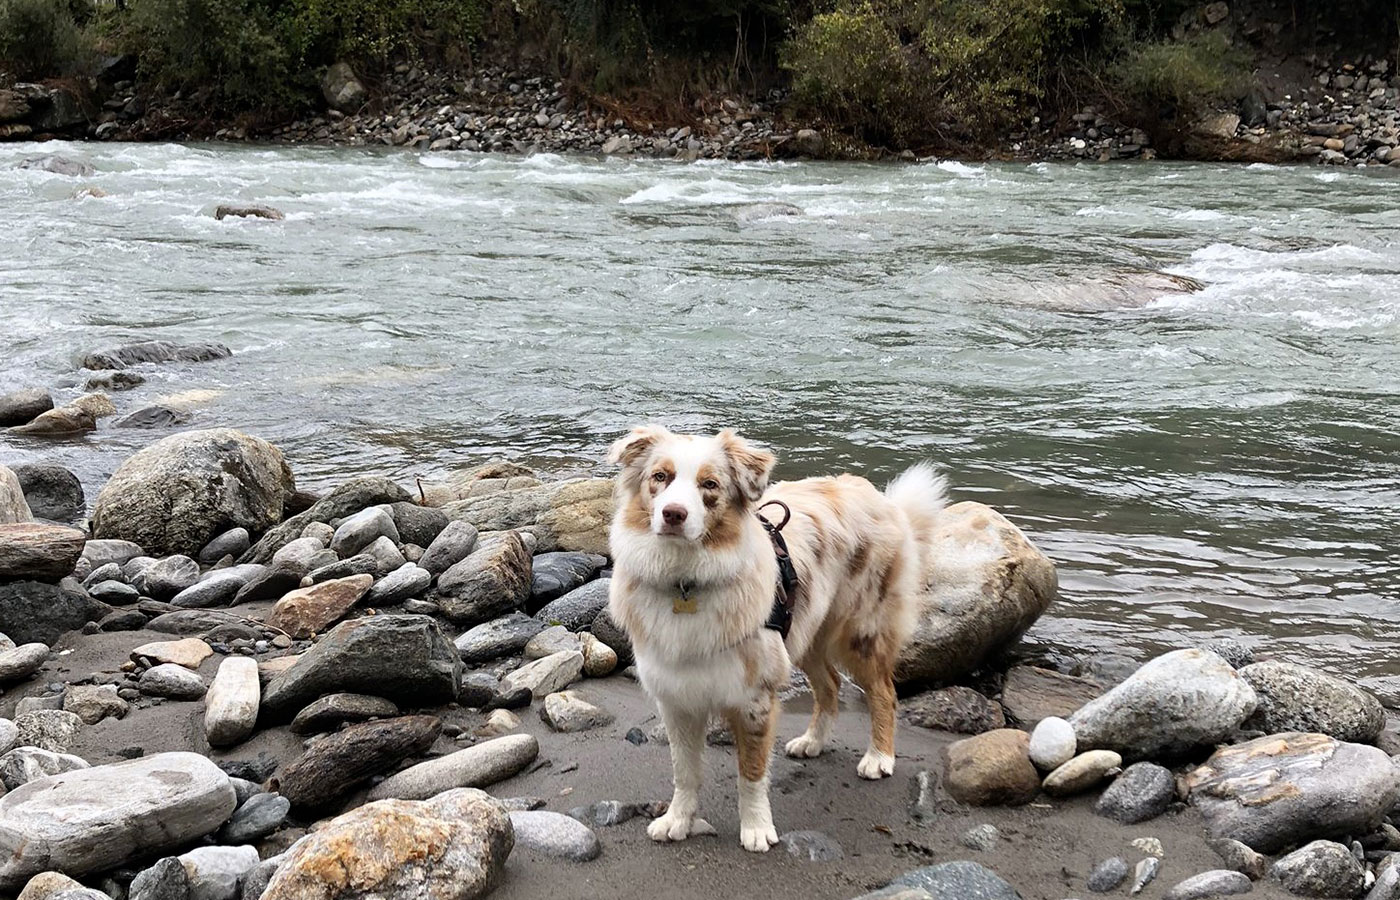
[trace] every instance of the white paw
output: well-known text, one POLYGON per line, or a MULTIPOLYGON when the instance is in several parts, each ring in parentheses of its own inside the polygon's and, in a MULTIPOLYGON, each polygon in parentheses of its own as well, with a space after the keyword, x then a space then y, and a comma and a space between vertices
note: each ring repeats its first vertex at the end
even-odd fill
POLYGON ((800 736, 789 741, 785 747, 785 752, 789 757, 798 758, 814 758, 819 756, 823 749, 823 741, 807 732, 800 736))
POLYGON ((871 749, 864 756, 858 764, 857 770, 859 777, 870 780, 875 780, 892 775, 894 771, 895 763, 894 757, 871 749))
POLYGON ((774 845, 778 844, 778 838, 775 827, 771 824, 765 824, 754 827, 741 826, 740 844, 747 850, 753 852, 766 852, 774 845))
POLYGON ((654 820, 648 827, 648 835, 657 842, 682 841, 691 836, 708 835, 716 834, 715 829, 704 819, 694 816, 673 815, 669 812, 654 820))

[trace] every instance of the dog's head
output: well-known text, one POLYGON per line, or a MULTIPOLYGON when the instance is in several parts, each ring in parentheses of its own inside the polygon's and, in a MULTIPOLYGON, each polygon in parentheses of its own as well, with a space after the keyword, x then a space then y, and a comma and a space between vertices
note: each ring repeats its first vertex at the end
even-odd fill
POLYGON ((639 426, 612 446, 608 460, 622 465, 618 514, 630 529, 676 540, 709 541, 736 534, 738 518, 750 511, 765 491, 775 460, 773 454, 752 445, 728 429, 711 436, 678 435, 660 426, 639 426))

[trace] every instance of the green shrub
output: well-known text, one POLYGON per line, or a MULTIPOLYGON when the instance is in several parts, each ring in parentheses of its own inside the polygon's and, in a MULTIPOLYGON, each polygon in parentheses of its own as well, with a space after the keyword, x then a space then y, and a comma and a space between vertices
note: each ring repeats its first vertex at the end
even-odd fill
POLYGON ((1238 98, 1247 88, 1249 77, 1249 56, 1243 51, 1232 47, 1227 37, 1221 32, 1204 32, 1180 41, 1163 40, 1129 45, 1108 68, 1110 83, 1126 97, 1137 103, 1188 113, 1196 112, 1213 103, 1238 98))
POLYGON ((75 74, 87 60, 88 48, 74 13, 74 5, 67 0, 0 0, 0 65, 22 80, 75 74))
POLYGON ((467 44, 478 38, 485 16, 485 0, 292 0, 285 21, 288 46, 298 60, 315 66, 343 58, 382 61, 399 52, 417 56, 424 44, 467 44))

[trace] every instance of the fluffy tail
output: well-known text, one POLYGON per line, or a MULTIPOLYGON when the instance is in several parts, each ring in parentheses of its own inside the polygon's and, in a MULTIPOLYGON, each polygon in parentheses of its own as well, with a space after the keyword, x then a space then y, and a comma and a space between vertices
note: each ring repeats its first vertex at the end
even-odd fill
POLYGON ((947 504, 947 479, 936 471, 934 465, 924 462, 912 466, 889 483, 885 490, 886 497, 906 514, 920 543, 927 542, 941 512, 947 504))

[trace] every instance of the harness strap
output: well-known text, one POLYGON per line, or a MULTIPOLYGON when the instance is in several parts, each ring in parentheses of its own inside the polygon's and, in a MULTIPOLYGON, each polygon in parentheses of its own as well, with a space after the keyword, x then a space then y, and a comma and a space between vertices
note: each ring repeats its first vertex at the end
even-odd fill
POLYGON ((792 622, 798 581, 796 571, 789 553, 786 541, 781 532, 791 519, 791 511, 787 504, 779 500, 771 500, 759 505, 758 510, 771 506, 779 506, 784 514, 781 522, 775 525, 760 514, 759 518, 772 543, 777 563, 777 574, 774 603, 765 627, 779 632, 784 640, 788 635, 792 622))

